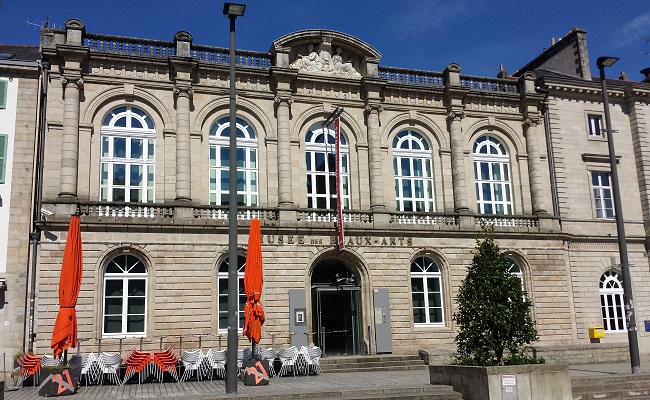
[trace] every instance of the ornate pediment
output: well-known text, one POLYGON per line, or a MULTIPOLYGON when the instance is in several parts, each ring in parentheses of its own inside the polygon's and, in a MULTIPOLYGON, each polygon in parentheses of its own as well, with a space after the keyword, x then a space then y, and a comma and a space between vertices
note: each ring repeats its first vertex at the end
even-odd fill
POLYGON ((377 50, 365 43, 351 36, 339 32, 322 30, 309 30, 292 33, 274 41, 271 51, 276 57, 276 65, 297 70, 302 73, 308 73, 355 78, 360 78, 364 76, 374 76, 374 72, 381 55, 377 50))

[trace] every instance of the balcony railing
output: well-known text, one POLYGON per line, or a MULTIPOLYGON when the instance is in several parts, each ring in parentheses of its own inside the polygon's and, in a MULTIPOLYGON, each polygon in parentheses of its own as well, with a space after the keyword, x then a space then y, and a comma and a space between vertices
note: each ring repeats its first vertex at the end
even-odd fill
MULTIPOLYGON (((229 211, 228 206, 209 206, 205 207, 193 207, 193 214, 195 219, 210 220, 229 220, 229 211)), ((278 214, 276 210, 260 209, 237 209, 237 220, 247 220, 249 221, 255 218, 262 220, 260 221, 269 220, 278 220, 278 214)))
POLYGON ((439 214, 435 215, 427 214, 390 213, 390 223, 404 225, 434 225, 455 226, 459 226, 459 219, 457 215, 439 214))
POLYGON ((88 203, 84 204, 79 204, 79 212, 83 215, 102 217, 118 217, 141 218, 174 218, 174 207, 167 205, 148 204, 138 203, 112 203, 108 204, 94 203, 88 203))
MULTIPOLYGON (((536 216, 520 215, 467 215, 464 221, 463 216, 453 213, 439 213, 387 212, 388 219, 379 218, 371 210, 346 210, 343 214, 343 222, 357 228, 402 229, 410 226, 414 229, 461 230, 476 231, 482 225, 493 225, 497 230, 526 232, 540 230, 540 220, 536 216)), ((147 220, 162 226, 166 224, 195 224, 191 221, 204 221, 203 224, 209 224, 211 220, 220 225, 229 219, 229 211, 227 206, 189 206, 174 204, 133 203, 77 202, 76 207, 81 215, 100 219, 88 219, 87 223, 115 223, 114 218, 120 218, 119 223, 147 224, 147 220)), ((337 213, 333 210, 305 209, 286 209, 287 215, 293 215, 293 220, 305 224, 335 223, 337 213)), ((283 209, 271 208, 239 207, 237 211, 237 220, 249 221, 256 217, 264 224, 276 225, 281 220, 283 209)), ((69 214, 57 216, 55 213, 57 208, 56 202, 43 201, 43 219, 62 222, 69 218, 69 214)), ((291 225, 292 220, 285 220, 291 225)))
POLYGON ((156 57, 167 57, 175 55, 174 43, 166 41, 143 39, 106 35, 87 34, 84 40, 84 44, 92 51, 114 53, 156 57))
POLYGON ((518 94, 518 86, 516 80, 481 77, 465 75, 461 75, 460 78, 461 82, 461 86, 465 87, 471 90, 491 92, 496 92, 514 94, 518 94))
POLYGON ((422 70, 415 70, 403 68, 391 67, 385 67, 381 66, 378 68, 379 78, 388 80, 390 82, 395 82, 403 84, 408 84, 424 86, 435 86, 440 87, 444 86, 443 77, 442 73, 422 70))
MULTIPOLYGON (((301 210, 297 212, 297 221, 318 222, 332 222, 336 221, 336 212, 329 210, 301 210)), ((373 219, 372 212, 366 211, 353 211, 347 210, 342 214, 343 222, 373 223, 373 219)))
POLYGON ((496 227, 509 227, 532 228, 536 228, 539 226, 539 222, 537 218, 524 216, 513 216, 505 215, 493 216, 474 216, 475 225, 492 225, 496 227))

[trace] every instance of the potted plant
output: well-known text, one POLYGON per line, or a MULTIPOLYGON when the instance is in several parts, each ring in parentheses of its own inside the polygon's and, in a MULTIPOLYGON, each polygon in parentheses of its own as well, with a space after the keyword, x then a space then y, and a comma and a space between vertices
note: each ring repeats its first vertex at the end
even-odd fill
POLYGON ((526 351, 529 345, 538 340, 538 334, 530 312, 532 304, 522 287, 520 279, 509 272, 510 264, 494 240, 493 227, 483 226, 483 238, 477 241, 472 262, 459 290, 457 298, 457 309, 452 318, 459 327, 455 340, 457 344, 457 354, 453 365, 440 366, 430 365, 430 383, 451 385, 467 400, 480 400, 516 398, 520 400, 535 399, 571 399, 571 388, 567 365, 543 365, 544 360, 530 357, 526 351), (554 382, 551 388, 547 382, 554 382))

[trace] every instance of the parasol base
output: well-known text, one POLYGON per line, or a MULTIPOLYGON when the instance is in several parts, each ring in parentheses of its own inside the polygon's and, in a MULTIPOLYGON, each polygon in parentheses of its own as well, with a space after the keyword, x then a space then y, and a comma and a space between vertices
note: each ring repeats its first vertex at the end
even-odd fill
POLYGON ((263 360, 251 359, 249 360, 244 360, 244 364, 243 362, 244 369, 242 373, 242 378, 244 385, 249 386, 254 386, 269 385, 269 364, 268 360, 263 360))

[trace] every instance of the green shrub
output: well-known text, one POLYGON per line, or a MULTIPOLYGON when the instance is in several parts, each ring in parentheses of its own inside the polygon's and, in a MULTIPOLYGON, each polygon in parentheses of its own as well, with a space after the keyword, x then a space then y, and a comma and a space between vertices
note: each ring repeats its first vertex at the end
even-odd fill
POLYGON ((544 359, 533 359, 526 354, 526 347, 538 339, 538 334, 530 313, 531 303, 522 289, 521 280, 509 272, 510 264, 493 240, 493 227, 483 226, 484 237, 482 241, 478 239, 472 263, 460 288, 457 298, 458 311, 454 313, 453 318, 460 328, 455 340, 458 348, 458 354, 454 363, 465 365, 478 365, 489 366, 496 365, 541 363, 544 359))

